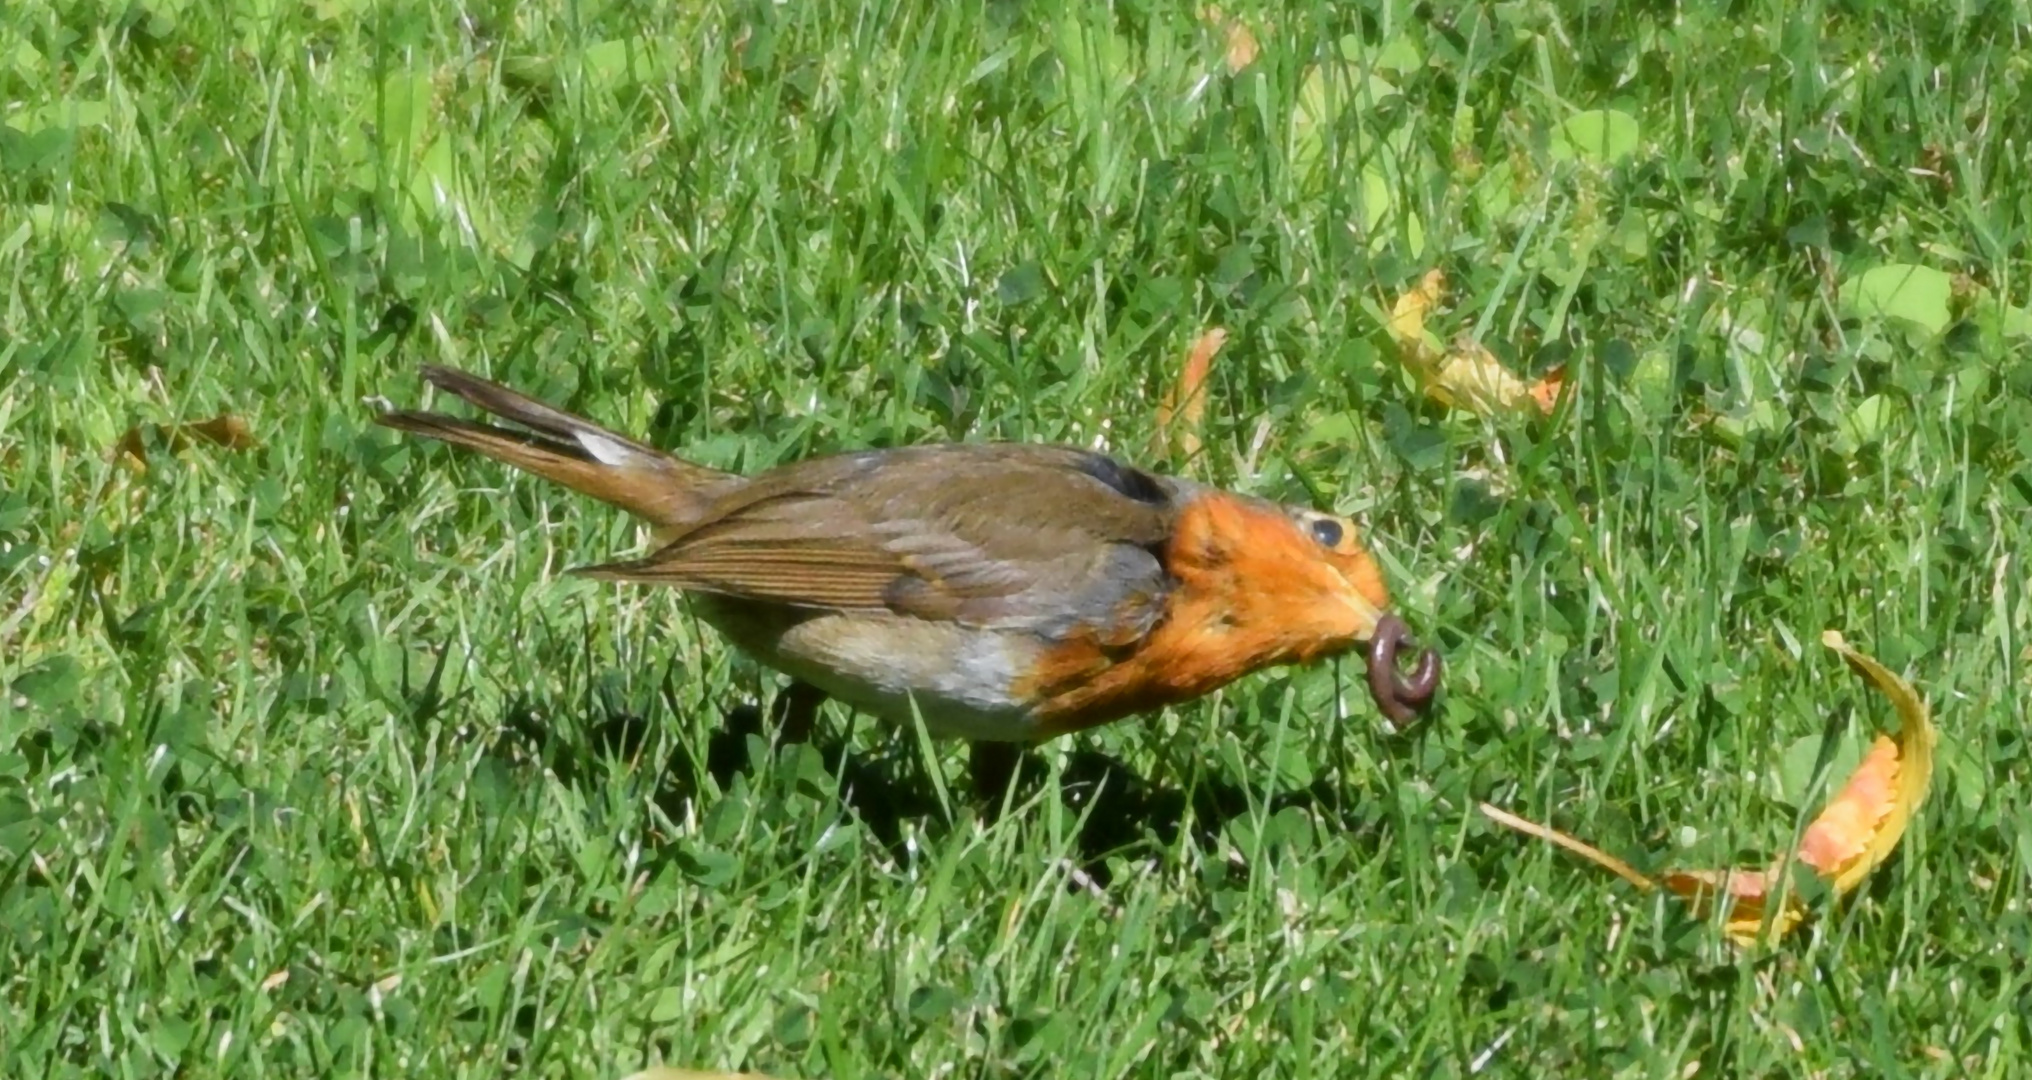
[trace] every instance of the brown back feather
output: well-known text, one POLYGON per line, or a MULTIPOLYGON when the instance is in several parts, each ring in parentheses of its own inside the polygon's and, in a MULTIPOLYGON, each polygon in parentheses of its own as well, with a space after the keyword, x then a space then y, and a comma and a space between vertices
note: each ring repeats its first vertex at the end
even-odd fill
POLYGON ((1032 629, 1054 636, 1080 626, 1111 640, 1141 636, 1159 616, 1170 583, 1158 556, 1176 512, 1177 481, 1130 498, 1089 468, 1093 455, 1066 448, 1013 444, 943 444, 809 459, 770 470, 717 500, 696 525, 647 558, 590 568, 585 572, 610 580, 654 582, 760 600, 841 610, 883 611, 986 627, 1032 629))
POLYGON ((1186 482, 1146 474, 1097 454, 1066 447, 1019 444, 945 444, 833 455, 789 463, 748 479, 683 461, 492 382, 444 367, 425 367, 428 381, 519 427, 505 428, 428 412, 392 411, 377 418, 386 426, 466 447, 627 510, 656 525, 665 545, 647 558, 584 568, 581 573, 610 580, 656 583, 739 598, 813 609, 886 612, 985 627, 1027 629, 1052 637, 1074 634, 1109 644, 1140 639, 1161 619, 1172 581, 1160 559, 1179 512, 1195 490, 1186 482))

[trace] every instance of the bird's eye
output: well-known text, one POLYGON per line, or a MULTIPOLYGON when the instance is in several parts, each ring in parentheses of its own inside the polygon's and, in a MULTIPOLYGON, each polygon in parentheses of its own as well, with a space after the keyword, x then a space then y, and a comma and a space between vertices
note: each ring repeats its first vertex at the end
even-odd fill
POLYGON ((1321 545, 1330 549, 1338 549, 1344 538, 1344 527, 1340 522, 1331 518, 1320 517, 1312 520, 1309 527, 1312 536, 1321 545))

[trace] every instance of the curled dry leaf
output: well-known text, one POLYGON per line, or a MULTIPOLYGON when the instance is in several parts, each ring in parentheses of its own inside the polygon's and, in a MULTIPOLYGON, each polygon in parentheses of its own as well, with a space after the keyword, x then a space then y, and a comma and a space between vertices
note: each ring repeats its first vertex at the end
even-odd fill
POLYGON ((1847 643, 1840 631, 1825 631, 1821 642, 1838 653, 1863 679, 1891 700, 1902 721, 1896 736, 1880 736, 1850 780, 1803 836, 1799 857, 1830 881, 1838 892, 1848 892, 1891 855, 1903 837, 1911 819, 1927 795, 1934 766, 1934 751, 1938 737, 1924 702, 1911 685, 1847 643))
MULTIPOLYGON (((238 416, 225 414, 210 419, 174 425, 152 425, 163 445, 172 453, 179 452, 194 441, 202 441, 236 451, 250 449, 257 445, 246 422, 238 416)), ((136 425, 125 432, 115 445, 113 453, 116 459, 124 460, 138 472, 145 472, 148 465, 148 441, 144 432, 148 426, 136 425)))
POLYGON ((1564 365, 1538 380, 1529 382, 1509 370, 1492 352, 1464 333, 1443 349, 1425 326, 1430 315, 1444 297, 1446 281, 1443 271, 1432 269, 1396 300, 1386 326, 1401 361, 1413 372, 1426 395, 1449 408, 1464 409, 1484 416, 1502 411, 1553 412, 1566 388, 1564 365))
POLYGON ((1219 326, 1208 330, 1196 340, 1186 355, 1177 383, 1165 393, 1158 406, 1153 450, 1159 456, 1166 456, 1174 452, 1188 458, 1195 456, 1201 448, 1200 432, 1203 424, 1206 402, 1206 384, 1214 357, 1225 342, 1227 331, 1219 326))
MULTIPOLYGON (((1929 788, 1937 735, 1924 702, 1911 685, 1847 643, 1840 631, 1828 630, 1821 641, 1892 702, 1901 719, 1897 735, 1880 736, 1850 778, 1805 831, 1796 855, 1839 895, 1851 891, 1895 850, 1929 788)), ((1769 869, 1673 870, 1653 879, 1587 843, 1484 803, 1480 811, 1498 823, 1569 849, 1647 891, 1660 886, 1692 903, 1697 914, 1705 916, 1717 903, 1725 905, 1724 933, 1739 945, 1750 945, 1766 935, 1775 942, 1805 918, 1808 911, 1795 894, 1785 893, 1776 912, 1768 911, 1784 871, 1783 860, 1769 869)))

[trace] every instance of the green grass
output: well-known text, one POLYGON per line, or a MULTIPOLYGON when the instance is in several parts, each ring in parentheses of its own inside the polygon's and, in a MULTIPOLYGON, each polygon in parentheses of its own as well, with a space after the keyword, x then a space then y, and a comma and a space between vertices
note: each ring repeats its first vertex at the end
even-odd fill
POLYGON ((1188 6, 912 2, 477 4, 10 2, 0 30, 0 1071, 10 1076, 620 1076, 653 1061, 820 1076, 2006 1076, 2027 1051, 2032 831, 2026 815, 2032 507, 2032 76, 2027 3, 1596 5, 1233 4, 1264 50, 1238 77, 1188 6), (1145 453, 1158 395, 1192 337, 1225 326, 1203 457, 1164 465, 1261 494, 1334 506, 1370 522, 1409 621, 1449 656, 1445 708, 1415 735, 1385 737, 1351 669, 1265 674, 1196 705, 1054 745, 1025 806, 993 828, 941 807, 929 770, 962 780, 961 753, 834 713, 819 747, 779 754, 713 733, 778 685, 687 619, 677 597, 560 576, 639 542, 620 516, 371 425, 377 398, 418 403, 420 362, 467 365, 716 465, 749 468, 816 451, 958 437, 1063 439, 1145 453), (1894 720, 1816 641, 1831 626, 1917 683, 1937 710, 1944 762, 1914 834, 1862 892, 1774 951, 1740 954, 1683 911, 1473 813, 1487 798, 1652 866, 1756 864, 1812 810, 1807 777, 1894 720), (1523 373, 1568 363, 1581 395, 1556 418, 1483 420, 1422 405, 1380 331, 1391 297, 1437 265, 1455 289, 1437 331, 1472 331, 1523 373), (227 413, 244 416, 259 446, 157 448, 141 477, 107 460, 124 430, 227 413))

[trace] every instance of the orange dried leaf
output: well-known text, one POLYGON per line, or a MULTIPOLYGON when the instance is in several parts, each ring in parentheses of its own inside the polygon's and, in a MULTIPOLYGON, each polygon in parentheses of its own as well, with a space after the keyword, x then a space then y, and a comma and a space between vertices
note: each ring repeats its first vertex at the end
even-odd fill
MULTIPOLYGON (((1571 836, 1483 803, 1479 806, 1484 815, 1508 827, 1548 841, 1584 857, 1647 892, 1660 887, 1689 902, 1695 916, 1705 918, 1712 913, 1718 899, 1724 904, 1723 932, 1734 943, 1745 946, 1755 943, 1762 933, 1770 886, 1776 875, 1762 870, 1673 870, 1654 879, 1643 874, 1629 864, 1571 836)), ((1772 923, 1769 940, 1776 941, 1804 919, 1805 910, 1795 897, 1788 896, 1786 905, 1772 923)))
POLYGON ((1768 871, 1751 869, 1720 870, 1675 870, 1666 872, 1660 879, 1666 888, 1676 894, 1691 898, 1706 898, 1718 893, 1728 895, 1732 901, 1761 903, 1767 896, 1774 881, 1774 875, 1768 871))
POLYGON ((1252 63, 1260 53, 1260 47, 1254 34, 1247 25, 1238 19, 1228 18, 1218 6, 1208 5, 1200 10, 1201 21, 1223 33, 1225 45, 1224 61, 1231 74, 1238 73, 1252 63))
POLYGON ((1200 432, 1203 424, 1206 402, 1206 384, 1215 356, 1225 342, 1227 330, 1215 326, 1200 336, 1191 347, 1182 365, 1179 380, 1160 400, 1157 413, 1154 451, 1161 457, 1175 450, 1187 458, 1196 455, 1201 447, 1200 432))
MULTIPOLYGON (((246 450, 257 445, 246 422, 238 416, 224 414, 210 419, 174 425, 154 425, 164 446, 173 453, 179 452, 195 440, 207 442, 231 450, 246 450)), ((137 471, 146 471, 148 460, 148 445, 142 425, 136 425, 125 432, 115 445, 114 456, 124 458, 137 471)))
POLYGON ((1561 364, 1553 368, 1530 386, 1528 391, 1533 401, 1543 413, 1549 414, 1555 411, 1567 388, 1565 364, 1561 364))
MULTIPOLYGON (((1923 701, 1909 684, 1849 645, 1837 630, 1823 633, 1822 643, 1838 652, 1868 682, 1889 697, 1902 718, 1898 735, 1879 737, 1847 783, 1804 833, 1797 857, 1830 883, 1837 894, 1849 892, 1894 850, 1929 788, 1937 735, 1923 701)), ((1809 912, 1796 894, 1785 893, 1780 910, 1766 918, 1783 869, 1674 870, 1652 879, 1582 841, 1484 804, 1481 811, 1496 822, 1568 848, 1646 890, 1659 886, 1688 901, 1697 915, 1706 916, 1722 903, 1725 934, 1739 946, 1780 939, 1804 920, 1809 912)))
POLYGON ((1880 736, 1846 784, 1802 836, 1798 857, 1828 879, 1838 894, 1851 890, 1896 849, 1914 813, 1924 801, 1930 785, 1937 735, 1925 705, 1911 685, 1847 643, 1840 631, 1825 631, 1822 643, 1840 654, 1863 679, 1889 698, 1902 719, 1897 736, 1880 736))
POLYGON ((1834 877, 1842 866, 1866 852, 1870 838, 1890 811, 1899 764, 1896 744, 1888 735, 1879 737, 1840 793, 1834 797, 1804 833, 1797 856, 1824 876, 1834 877))
MULTIPOLYGON (((1718 898, 1723 905, 1723 933, 1737 945, 1746 946, 1755 944, 1764 931, 1767 904, 1777 877, 1775 871, 1737 869, 1724 871, 1702 870, 1673 870, 1662 875, 1660 881, 1670 891, 1688 901, 1696 918, 1710 917, 1718 898)), ((1783 907, 1771 922, 1768 940, 1774 942, 1786 935, 1805 918, 1807 911, 1797 895, 1788 893, 1783 907)))

